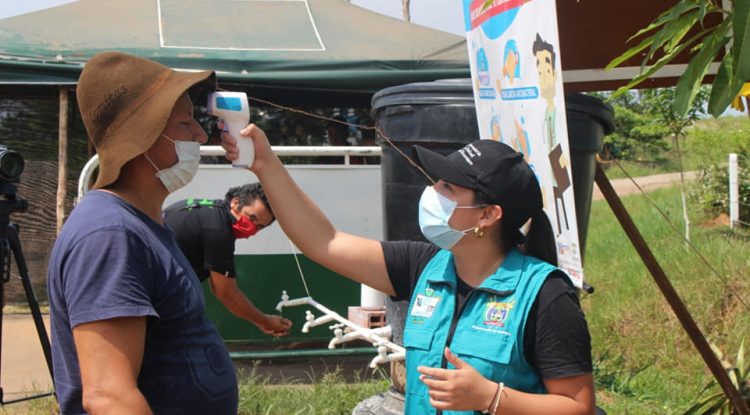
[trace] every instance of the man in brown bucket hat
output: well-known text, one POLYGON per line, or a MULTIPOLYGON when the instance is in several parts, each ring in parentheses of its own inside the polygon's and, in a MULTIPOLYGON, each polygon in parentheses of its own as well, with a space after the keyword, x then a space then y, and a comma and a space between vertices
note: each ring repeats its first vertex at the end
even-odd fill
POLYGON ((201 285, 192 268, 176 244, 173 233, 163 223, 161 208, 166 196, 189 182, 198 169, 199 147, 208 137, 194 118, 190 94, 214 90, 216 81, 213 71, 177 72, 153 61, 117 52, 104 52, 91 58, 81 73, 77 89, 78 104, 88 134, 100 158, 99 176, 93 188, 72 211, 54 246, 50 260, 48 280, 55 388, 62 414, 102 413, 157 414, 236 414, 238 395, 234 368, 221 338, 205 314, 201 285))

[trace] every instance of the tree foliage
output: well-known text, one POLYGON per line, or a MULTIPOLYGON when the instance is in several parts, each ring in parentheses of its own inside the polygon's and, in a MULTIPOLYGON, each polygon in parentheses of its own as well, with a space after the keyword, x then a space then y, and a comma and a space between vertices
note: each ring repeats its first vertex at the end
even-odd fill
POLYGON ((629 83, 616 91, 615 96, 619 96, 653 75, 683 52, 691 53, 690 62, 677 84, 672 105, 674 113, 684 115, 688 113, 712 62, 721 57, 721 63, 713 83, 708 103, 708 112, 718 117, 729 105, 746 81, 750 79, 750 0, 681 0, 630 38, 629 42, 638 39, 639 43, 611 61, 606 69, 619 66, 636 55, 643 54, 640 74, 629 83), (719 24, 707 25, 708 16, 717 16, 719 24), (728 9, 723 8, 724 3, 728 5, 728 9))
POLYGON ((631 90, 620 94, 594 93, 597 97, 608 100, 613 106, 615 111, 615 131, 611 134, 604 137, 605 146, 610 155, 620 159, 642 161, 657 161, 663 158, 665 153, 670 150, 669 142, 664 139, 670 137, 674 140, 682 135, 684 130, 696 120, 705 114, 705 107, 709 92, 704 86, 699 92, 694 99, 688 112, 684 115, 676 114, 671 106, 675 93, 675 88, 661 88, 645 90, 631 90))

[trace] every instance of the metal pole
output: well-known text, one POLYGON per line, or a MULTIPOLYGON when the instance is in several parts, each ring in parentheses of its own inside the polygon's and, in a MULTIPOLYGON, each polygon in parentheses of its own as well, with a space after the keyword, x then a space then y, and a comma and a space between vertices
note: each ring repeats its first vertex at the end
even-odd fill
POLYGON ((732 384, 720 361, 712 351, 707 341, 662 269, 625 208, 602 169, 601 165, 596 164, 595 181, 610 207, 659 288, 686 332, 708 367, 739 415, 750 415, 750 410, 737 389, 732 384))
POLYGON ((58 235, 64 223, 65 213, 66 186, 67 184, 67 156, 68 138, 67 134, 68 120, 68 88, 62 85, 59 89, 59 128, 58 133, 59 137, 58 158, 58 179, 56 209, 56 215, 57 233, 58 235))
POLYGON ((729 153, 729 198, 730 228, 734 228, 739 222, 739 190, 738 167, 738 159, 736 153, 729 153))

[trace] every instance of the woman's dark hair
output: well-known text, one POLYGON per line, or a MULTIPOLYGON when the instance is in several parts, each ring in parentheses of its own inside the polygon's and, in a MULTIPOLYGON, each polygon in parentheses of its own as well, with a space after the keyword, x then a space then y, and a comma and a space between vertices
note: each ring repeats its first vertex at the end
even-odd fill
POLYGON ((275 221, 275 216, 266 196, 260 183, 252 183, 236 187, 230 188, 227 192, 224 199, 227 206, 231 205, 231 200, 236 197, 239 199, 239 207, 240 209, 250 204, 256 200, 260 199, 275 221))
MULTIPOLYGON (((501 222, 500 243, 506 250, 512 247, 519 247, 524 254, 532 256, 556 266, 558 265, 557 260, 555 240, 552 227, 546 214, 541 208, 538 211, 533 214, 532 213, 530 227, 525 237, 519 229, 515 229, 511 226, 504 226, 501 222)), ((490 200, 480 192, 474 191, 475 203, 479 205, 484 204, 490 205, 494 204, 490 200)))
POLYGON ((542 209, 538 209, 532 216, 529 230, 522 245, 524 253, 542 260, 556 266, 558 266, 555 239, 552 228, 547 215, 542 209))

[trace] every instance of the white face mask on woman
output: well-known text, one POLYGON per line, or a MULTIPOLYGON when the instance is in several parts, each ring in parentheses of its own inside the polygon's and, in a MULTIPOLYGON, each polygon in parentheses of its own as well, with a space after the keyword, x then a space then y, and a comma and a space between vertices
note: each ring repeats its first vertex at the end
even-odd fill
POLYGON ((456 208, 466 208, 483 207, 481 206, 458 206, 456 202, 449 199, 438 193, 432 186, 428 186, 423 192, 419 202, 419 222, 420 228, 425 238, 437 246, 442 249, 449 250, 468 232, 476 228, 474 227, 461 231, 451 228, 448 222, 456 208))
POLYGON ((198 171, 200 160, 200 143, 195 141, 177 141, 172 139, 163 133, 162 135, 174 144, 176 153, 179 161, 173 166, 160 170, 158 168, 145 153, 146 158, 157 171, 155 175, 160 180, 167 190, 171 193, 187 185, 193 178, 198 171))

